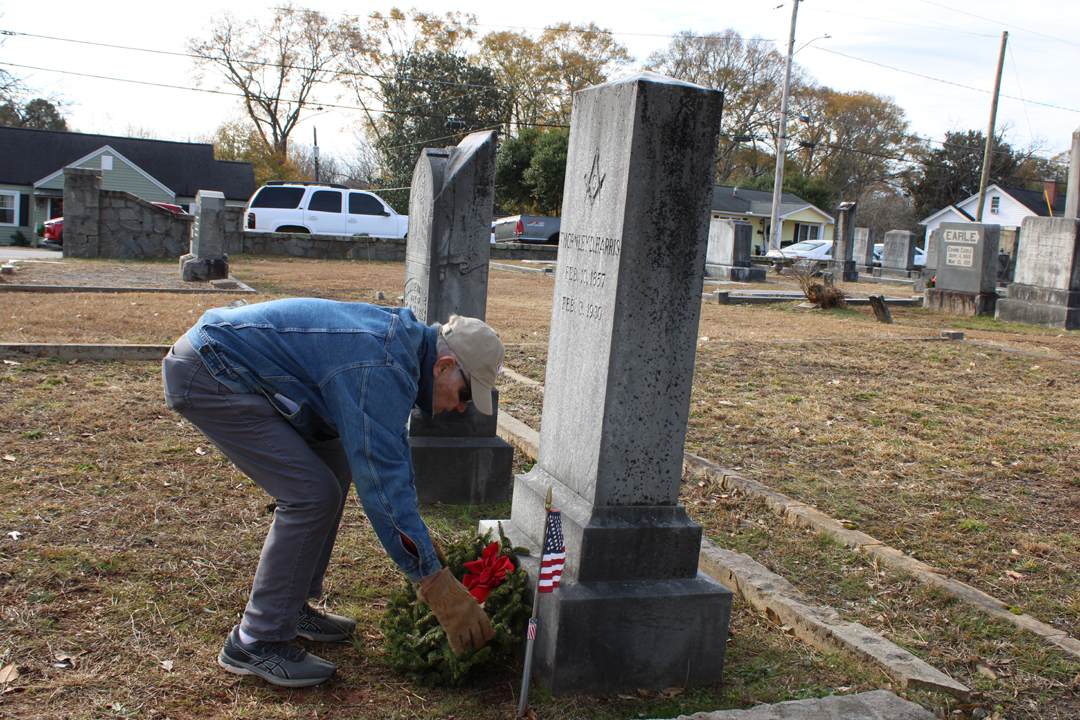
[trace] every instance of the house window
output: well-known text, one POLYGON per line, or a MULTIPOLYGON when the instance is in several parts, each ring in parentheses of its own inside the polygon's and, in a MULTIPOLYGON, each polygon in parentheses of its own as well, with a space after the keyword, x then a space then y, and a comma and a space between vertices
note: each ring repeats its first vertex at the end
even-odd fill
POLYGON ((7 225, 14 226, 18 224, 18 219, 17 215, 18 207, 18 193, 0 192, 0 225, 7 225))
POLYGON ((817 239, 819 230, 817 225, 804 224, 796 223, 794 227, 794 242, 798 242, 817 239))
POLYGON ((1000 207, 1000 196, 993 196, 991 199, 991 206, 990 210, 992 214, 998 214, 1000 207))

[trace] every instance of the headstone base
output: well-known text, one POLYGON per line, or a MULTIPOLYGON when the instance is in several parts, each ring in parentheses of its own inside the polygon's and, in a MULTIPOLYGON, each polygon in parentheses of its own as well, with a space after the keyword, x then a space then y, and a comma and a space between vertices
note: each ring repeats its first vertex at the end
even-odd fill
POLYGON ((874 274, 875 266, 871 266, 863 265, 856 264, 855 269, 859 274, 873 276, 874 274))
POLYGON ((411 447, 418 503, 437 503, 461 505, 474 505, 506 502, 511 498, 514 448, 500 438, 452 437, 409 437, 411 447))
POLYGON ((912 278, 917 277, 921 274, 921 270, 914 270, 908 271, 901 269, 876 267, 873 271, 874 277, 895 278, 912 278))
POLYGON ((831 273, 835 282, 858 282, 859 274, 854 261, 830 261, 827 271, 831 273))
MULTIPOLYGON (((538 624, 532 664, 534 678, 554 693, 594 692, 601 693, 639 689, 648 690, 718 683, 722 678, 732 603, 732 592, 699 571, 694 578, 645 581, 577 583, 564 580, 556 591, 539 595, 538 624)), ((531 555, 519 557, 535 589, 539 567, 540 550, 508 520, 485 520, 480 523, 481 534, 500 525, 513 545, 529 547, 531 555)))
POLYGON ((180 257, 180 268, 183 281, 196 282, 207 282, 211 280, 225 279, 229 278, 229 266, 226 258, 209 259, 205 258, 196 258, 192 253, 180 257))
POLYGON ((1006 297, 998 301, 996 315, 997 319, 1052 328, 1069 330, 1080 329, 1080 292, 1063 291, 1013 283, 1006 289, 1006 297))
POLYGON ((709 278, 725 280, 736 282, 762 282, 766 281, 767 275, 767 269, 753 266, 746 267, 712 264, 706 263, 705 268, 705 276, 709 278))
POLYGON ((933 288, 927 288, 924 294, 923 307, 950 314, 970 317, 994 315, 997 301, 997 295, 988 293, 977 293, 962 291, 933 288))

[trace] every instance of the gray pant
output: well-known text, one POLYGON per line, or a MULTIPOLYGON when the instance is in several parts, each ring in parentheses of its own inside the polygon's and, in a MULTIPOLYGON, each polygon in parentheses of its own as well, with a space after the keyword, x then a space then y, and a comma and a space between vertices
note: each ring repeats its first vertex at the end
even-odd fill
POLYGON ((277 510, 265 541, 241 625, 246 633, 265 642, 295 638, 299 612, 306 599, 321 596, 324 575, 329 562, 352 479, 347 456, 340 438, 320 442, 302 436, 276 410, 264 395, 235 393, 210 375, 197 353, 185 337, 178 340, 161 364, 167 405, 196 426, 235 465, 276 500, 277 510))

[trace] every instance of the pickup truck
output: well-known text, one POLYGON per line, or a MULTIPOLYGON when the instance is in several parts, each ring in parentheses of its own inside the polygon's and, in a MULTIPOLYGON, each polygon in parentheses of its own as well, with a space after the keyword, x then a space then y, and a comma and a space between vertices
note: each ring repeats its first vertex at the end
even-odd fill
POLYGON ((493 224, 493 242, 521 242, 544 243, 558 243, 561 222, 560 218, 520 215, 501 218, 493 224))

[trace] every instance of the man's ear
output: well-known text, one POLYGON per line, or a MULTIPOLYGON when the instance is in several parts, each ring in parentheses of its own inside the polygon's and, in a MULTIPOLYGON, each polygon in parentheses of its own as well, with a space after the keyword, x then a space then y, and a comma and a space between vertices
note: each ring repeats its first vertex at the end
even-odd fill
POLYGON ((443 356, 437 360, 433 367, 433 376, 436 378, 448 371, 454 369, 456 365, 455 360, 449 356, 443 356))

